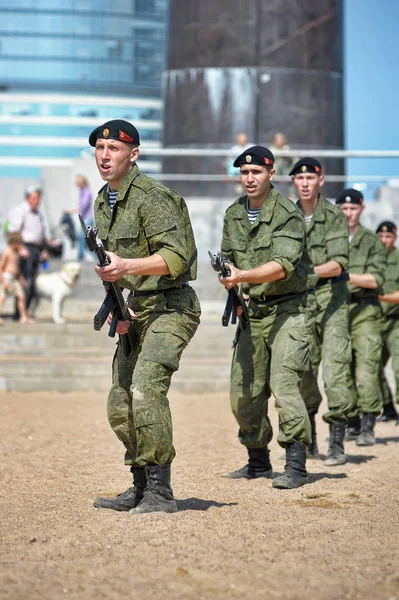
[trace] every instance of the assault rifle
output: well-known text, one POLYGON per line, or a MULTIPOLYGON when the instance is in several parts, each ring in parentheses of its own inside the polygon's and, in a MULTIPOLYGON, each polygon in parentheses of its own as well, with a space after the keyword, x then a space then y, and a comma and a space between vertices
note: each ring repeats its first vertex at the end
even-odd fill
MULTIPOLYGON (((108 335, 111 337, 115 337, 118 320, 132 320, 120 287, 117 282, 102 282, 106 290, 106 295, 102 305, 97 313, 94 317, 94 330, 99 331, 102 327, 111 312, 112 318, 108 335)), ((110 261, 101 243, 97 242, 97 228, 86 225, 80 213, 79 218, 84 235, 84 238, 89 251, 95 252, 98 260, 98 266, 102 267, 110 264, 110 261)), ((120 341, 124 355, 128 357, 134 347, 135 337, 133 332, 130 328, 127 333, 119 336, 120 341)))
MULTIPOLYGON (((238 307, 242 307, 242 313, 238 316, 239 322, 233 342, 233 348, 236 345, 241 329, 245 330, 249 320, 247 304, 242 295, 241 289, 237 286, 236 286, 228 291, 228 295, 224 311, 222 317, 222 326, 228 326, 230 319, 234 326, 237 322, 237 311, 238 307)), ((223 277, 228 277, 231 273, 229 266, 228 268, 229 261, 223 258, 222 257, 220 251, 214 256, 209 250, 208 253, 213 269, 223 277)))

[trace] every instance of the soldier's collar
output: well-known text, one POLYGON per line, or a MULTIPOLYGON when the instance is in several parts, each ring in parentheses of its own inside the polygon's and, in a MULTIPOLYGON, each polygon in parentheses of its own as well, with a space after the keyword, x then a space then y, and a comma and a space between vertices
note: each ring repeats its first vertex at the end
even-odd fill
POLYGON ((259 221, 265 222, 269 223, 272 219, 274 211, 278 196, 278 192, 275 189, 273 185, 271 185, 269 193, 261 208, 259 216, 259 221))
POLYGON ((353 237, 351 243, 351 247, 358 247, 360 244, 365 232, 365 228, 360 224, 359 224, 358 228, 353 237))
MULTIPOLYGON (((314 207, 312 219, 312 223, 317 222, 325 222, 326 218, 325 213, 325 208, 322 202, 323 198, 319 193, 316 203, 314 207)), ((297 205, 298 207, 301 211, 303 214, 303 208, 302 208, 300 200, 298 198, 297 205)))
POLYGON ((129 169, 129 170, 127 174, 125 176, 122 182, 118 192, 118 200, 120 200, 124 198, 129 189, 132 182, 140 173, 139 169, 136 163, 129 169))

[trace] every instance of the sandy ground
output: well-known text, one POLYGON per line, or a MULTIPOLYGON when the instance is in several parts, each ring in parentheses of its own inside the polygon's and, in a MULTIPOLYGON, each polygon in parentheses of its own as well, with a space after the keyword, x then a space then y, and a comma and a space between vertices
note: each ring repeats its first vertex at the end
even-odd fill
MULTIPOLYGON (((344 467, 328 468, 319 461, 309 461, 311 483, 296 491, 274 491, 269 480, 233 481, 220 477, 220 473, 244 465, 246 453, 236 440, 236 426, 229 409, 227 394, 204 396, 170 394, 175 424, 175 441, 178 454, 173 469, 173 485, 179 508, 179 513, 137 516, 92 508, 92 501, 97 495, 118 493, 130 485, 130 474, 122 464, 122 448, 106 423, 105 395, 91 394, 0 394, 0 599, 56 599, 60 598, 87 599, 155 598, 178 599, 341 599, 399 600, 399 480, 398 457, 399 428, 392 424, 378 425, 378 444, 367 450, 348 445, 350 460, 344 467)), ((271 448, 274 471, 282 472, 281 450, 274 441, 271 448)), ((327 427, 320 422, 320 450, 326 451, 327 427)))

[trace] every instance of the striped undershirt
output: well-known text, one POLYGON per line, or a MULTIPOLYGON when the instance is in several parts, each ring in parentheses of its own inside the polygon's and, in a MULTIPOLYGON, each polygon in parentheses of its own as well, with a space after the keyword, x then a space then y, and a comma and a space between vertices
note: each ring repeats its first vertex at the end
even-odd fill
POLYGON ((260 208, 256 209, 250 209, 248 203, 247 204, 247 212, 249 221, 251 225, 253 225, 257 218, 260 212, 260 208))
POLYGON ((114 207, 117 199, 118 191, 111 191, 108 183, 107 187, 108 201, 110 209, 113 210, 114 207))

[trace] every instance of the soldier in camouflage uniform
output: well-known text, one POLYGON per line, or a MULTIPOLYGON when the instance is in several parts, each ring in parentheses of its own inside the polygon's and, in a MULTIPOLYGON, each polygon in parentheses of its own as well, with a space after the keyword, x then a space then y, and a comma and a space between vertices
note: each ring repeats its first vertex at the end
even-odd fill
POLYGON ((318 458, 315 417, 322 400, 317 381, 318 371, 321 359, 323 363, 323 377, 328 403, 328 412, 322 416, 330 427, 329 448, 325 464, 329 466, 341 465, 346 463, 347 458, 344 452, 344 441, 347 417, 352 407, 353 397, 350 368, 351 354, 351 345, 349 331, 349 294, 346 282, 348 277, 346 272, 349 258, 348 225, 347 220, 339 208, 324 198, 319 191, 324 182, 321 163, 310 156, 298 161, 291 170, 292 182, 298 194, 299 199, 297 203, 304 216, 307 227, 308 248, 315 272, 320 278, 316 285, 316 295, 319 306, 316 321, 315 334, 310 349, 311 370, 304 374, 301 390, 308 411, 312 429, 312 441, 308 451, 308 456, 318 458))
POLYGON ((137 342, 130 355, 125 357, 119 342, 113 361, 112 385, 108 399, 108 418, 112 428, 125 447, 125 464, 130 466, 133 474, 133 486, 115 498, 97 498, 93 506, 127 511, 136 514, 159 511, 175 512, 177 508, 170 485, 171 463, 175 455, 172 438, 172 420, 167 395, 173 372, 177 370, 182 352, 194 334, 199 323, 200 307, 195 292, 187 283, 196 278, 197 252, 186 203, 177 193, 141 173, 136 164, 138 156, 139 134, 134 126, 124 120, 113 120, 95 129, 90 135, 89 142, 95 149, 96 161, 101 177, 108 183, 100 191, 95 203, 95 220, 99 235, 111 261, 109 266, 95 268, 103 281, 117 282, 129 290, 128 305, 133 321, 119 321, 117 332, 122 335, 132 328, 137 342))
POLYGON ((304 372, 309 369, 309 345, 317 306, 313 290, 316 280, 306 247, 305 223, 302 215, 294 203, 282 196, 272 185, 274 156, 266 147, 254 146, 245 151, 235 161, 234 165, 240 168, 240 179, 246 193, 235 201, 225 213, 221 255, 231 262, 231 276, 221 279, 221 283, 228 289, 241 284, 243 293, 249 296, 249 326, 241 331, 233 354, 230 395, 232 410, 239 425, 239 441, 248 448, 249 464, 238 470, 226 475, 231 478, 272 478, 272 467, 270 463, 268 445, 272 438, 272 430, 268 415, 268 400, 273 393, 279 417, 278 443, 286 449, 285 473, 273 480, 273 487, 284 489, 298 487, 307 482, 306 459, 306 448, 311 439, 310 424, 306 408, 299 390, 299 385, 304 372))
POLYGON ((374 429, 377 416, 382 410, 383 402, 379 382, 379 368, 381 359, 382 343, 381 335, 382 325, 382 308, 378 297, 384 282, 387 263, 386 249, 376 234, 360 225, 360 217, 364 210, 364 199, 362 193, 351 188, 342 191, 336 201, 348 219, 350 248, 349 261, 350 329, 352 344, 352 374, 355 387, 355 407, 349 420, 346 439, 355 439, 358 446, 369 446, 375 443, 374 429))
POLYGON ((383 393, 383 398, 384 402, 383 413, 377 420, 377 422, 385 422, 393 420, 399 426, 399 418, 394 403, 393 397, 385 376, 384 369, 389 359, 392 358, 392 367, 394 372, 396 384, 396 402, 399 402, 399 252, 395 245, 397 238, 397 229, 396 224, 391 221, 383 221, 378 227, 376 232, 387 249, 388 262, 384 287, 384 294, 379 297, 381 302, 384 316, 384 321, 382 333, 382 340, 383 344, 382 355, 382 360, 380 370, 380 386, 383 393))

